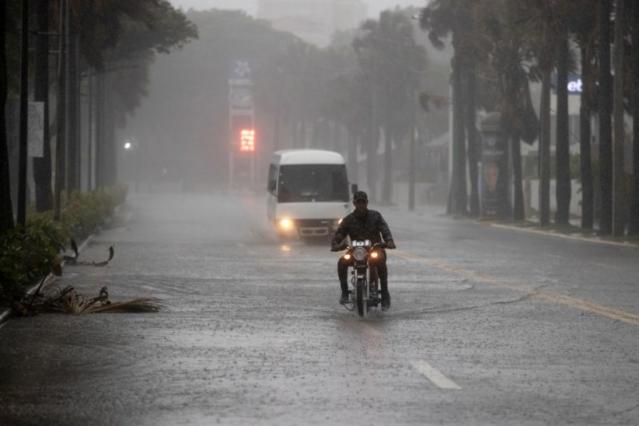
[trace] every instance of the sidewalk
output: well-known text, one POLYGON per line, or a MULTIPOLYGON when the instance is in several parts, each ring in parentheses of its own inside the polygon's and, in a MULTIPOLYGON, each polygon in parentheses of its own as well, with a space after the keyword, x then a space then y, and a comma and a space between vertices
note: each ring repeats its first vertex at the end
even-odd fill
POLYGON ((493 221, 479 221, 485 223, 495 228, 508 229, 516 231, 549 236, 560 238, 584 241, 601 244, 625 247, 639 248, 639 237, 623 237, 601 236, 594 231, 586 232, 580 228, 572 225, 566 226, 560 226, 552 225, 542 228, 537 223, 531 222, 525 222, 513 223, 493 221))

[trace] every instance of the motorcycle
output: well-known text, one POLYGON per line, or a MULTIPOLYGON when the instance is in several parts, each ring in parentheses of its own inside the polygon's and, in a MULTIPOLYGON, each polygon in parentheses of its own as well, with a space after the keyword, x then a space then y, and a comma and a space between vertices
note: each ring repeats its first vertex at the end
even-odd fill
POLYGON ((343 258, 350 263, 350 273, 351 277, 350 281, 351 287, 349 291, 349 302, 343 306, 350 311, 357 309, 358 316, 367 317, 369 310, 380 307, 381 303, 381 295, 376 264, 378 260, 382 259, 384 255, 382 251, 386 245, 382 243, 377 243, 373 244, 369 239, 363 241, 352 241, 350 246, 347 247, 343 258))

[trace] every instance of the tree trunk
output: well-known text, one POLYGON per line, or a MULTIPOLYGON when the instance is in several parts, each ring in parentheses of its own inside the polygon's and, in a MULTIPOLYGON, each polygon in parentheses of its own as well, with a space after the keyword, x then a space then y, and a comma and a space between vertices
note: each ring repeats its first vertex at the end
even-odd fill
POLYGON ((347 134, 348 138, 347 142, 348 162, 348 175, 350 179, 350 182, 356 183, 358 182, 357 167, 357 139, 356 132, 354 127, 349 126, 347 129, 347 134))
MULTIPOLYGON (((66 123, 67 119, 66 109, 67 105, 67 82, 68 44, 66 19, 61 19, 60 25, 59 50, 58 79, 59 79, 58 88, 56 113, 57 125, 56 158, 55 199, 55 207, 54 216, 56 220, 60 220, 62 209, 62 193, 66 186, 67 173, 66 172, 67 164, 66 151, 67 137, 68 135, 66 123)), ((66 12, 60 14, 65 17, 66 12)))
POLYGON ((416 128, 417 102, 415 98, 413 107, 411 127, 409 137, 409 177, 408 200, 408 209, 413 212, 415 208, 416 188, 416 141, 416 128))
POLYGON ((20 114, 19 159, 18 171, 17 222, 20 226, 26 226, 27 188, 28 146, 28 123, 29 101, 29 46, 30 42, 29 19, 29 1, 23 0, 22 5, 21 52, 20 114))
POLYGON ((610 65, 610 24, 611 0, 600 0, 598 9, 599 33, 599 89, 598 93, 599 123, 599 157, 600 179, 600 220, 599 229, 601 234, 607 235, 612 232, 612 191, 613 187, 612 172, 611 108, 611 101, 612 85, 610 65))
POLYGON ((36 44, 34 97, 36 102, 44 102, 43 133, 43 156, 33 160, 33 174, 35 185, 35 207, 39 213, 53 208, 52 185, 52 170, 51 147, 49 126, 49 38, 47 34, 49 30, 49 19, 50 13, 49 0, 39 0, 37 5, 38 35, 36 44))
POLYGON ((473 217, 479 217, 479 212, 478 168, 479 142, 476 125, 476 70, 474 66, 468 68, 466 75, 467 87, 466 115, 465 119, 468 141, 468 167, 470 178, 470 215, 473 217))
POLYGON ((8 86, 6 43, 6 2, 0 2, 0 236, 10 229, 14 227, 13 207, 11 199, 11 191, 6 126, 6 116, 5 111, 7 98, 8 86))
POLYGON ((394 132, 387 127, 385 130, 385 136, 384 165, 384 177, 382 195, 382 202, 387 205, 391 204, 392 190, 392 149, 394 136, 394 132))
POLYGON ((113 87, 112 78, 108 73, 105 76, 106 87, 105 94, 105 124, 104 128, 105 134, 104 138, 105 146, 105 167, 106 175, 105 186, 111 186, 115 184, 117 180, 117 149, 115 141, 115 100, 113 94, 113 87))
POLYGON ((516 130, 511 136, 511 150, 513 170, 513 187, 514 195, 513 216, 513 220, 517 221, 521 221, 525 219, 525 208, 524 203, 523 182, 522 163, 521 152, 521 136, 516 130))
POLYGON ((462 95, 462 78, 463 72, 461 62, 458 58, 454 58, 453 61, 453 115, 453 163, 452 180, 450 188, 451 194, 451 198, 450 213, 454 215, 467 215, 467 210, 466 164, 466 155, 464 119, 464 103, 462 95))
POLYGON ((540 182, 539 195, 539 220, 540 226, 547 226, 550 221, 550 124, 550 68, 543 70, 542 83, 542 89, 540 109, 540 123, 541 127, 539 143, 539 162, 538 166, 540 182))
POLYGON ((556 139, 556 197, 557 209, 555 218, 555 222, 560 225, 568 225, 570 212, 571 191, 570 168, 569 138, 568 115, 568 93, 567 89, 568 81, 568 60, 570 54, 567 35, 564 35, 560 41, 558 53, 557 78, 557 116, 556 139))
POLYGON ((632 2, 632 101, 633 129, 633 177, 630 213, 629 233, 632 235, 639 235, 639 2, 632 2))
POLYGON ((96 159, 95 164, 96 172, 96 188, 105 188, 107 179, 106 173, 105 122, 105 100, 106 94, 105 79, 106 77, 104 72, 98 72, 96 80, 96 86, 95 101, 96 105, 95 120, 96 132, 95 130, 96 144, 96 159))
POLYGON ((78 36, 74 34, 71 38, 71 42, 69 50, 69 79, 68 102, 68 145, 67 149, 68 155, 68 191, 75 191, 80 189, 80 135, 78 131, 78 126, 80 121, 78 116, 80 112, 79 105, 79 96, 80 86, 78 65, 79 57, 79 40, 78 36))
POLYGON ((625 184, 624 161, 624 142, 625 138, 624 117, 624 30, 625 13, 624 0, 616 0, 614 54, 614 66, 615 70, 614 83, 614 131, 613 164, 613 234, 616 236, 625 236, 625 184))
POLYGON ((375 200, 377 196, 377 183, 376 179, 377 173, 377 166, 376 162, 377 156, 377 151, 380 136, 379 131, 377 108, 377 95, 375 87, 372 87, 371 102, 371 113, 369 131, 369 137, 366 144, 367 150, 367 183, 369 191, 369 199, 375 200))
POLYGON ((591 146, 591 124, 592 104, 593 72, 591 63, 592 57, 592 45, 590 44, 581 48, 581 63, 583 86, 583 90, 581 95, 580 118, 580 170, 582 190, 582 215, 581 228, 589 230, 593 228, 593 219, 594 195, 592 177, 591 146))

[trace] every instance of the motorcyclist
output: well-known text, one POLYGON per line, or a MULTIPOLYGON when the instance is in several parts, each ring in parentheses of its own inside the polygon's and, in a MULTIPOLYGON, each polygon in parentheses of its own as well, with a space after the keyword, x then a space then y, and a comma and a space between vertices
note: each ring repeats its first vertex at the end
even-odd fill
MULTIPOLYGON (((391 232, 385 220, 379 212, 368 209, 368 197, 364 191, 356 191, 353 196, 354 211, 345 217, 340 224, 333 238, 331 245, 331 251, 339 251, 346 248, 345 240, 347 236, 352 240, 369 240, 374 244, 384 242, 387 249, 396 249, 391 232)), ((391 301, 388 285, 386 258, 386 253, 382 249, 382 255, 378 261, 377 268, 381 288, 382 310, 390 309, 391 301)), ((346 304, 349 298, 347 281, 348 269, 352 262, 340 257, 337 267, 341 290, 341 296, 338 303, 346 304)))

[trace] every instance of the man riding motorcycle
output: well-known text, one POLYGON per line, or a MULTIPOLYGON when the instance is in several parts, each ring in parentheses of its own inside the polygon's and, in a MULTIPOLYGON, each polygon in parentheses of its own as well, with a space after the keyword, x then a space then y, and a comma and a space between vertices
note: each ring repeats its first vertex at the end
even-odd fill
MULTIPOLYGON (((396 249, 391 232, 385 220, 379 212, 368 209, 368 198, 366 193, 362 191, 356 191, 353 196, 354 211, 343 219, 334 236, 331 245, 331 251, 339 251, 346 248, 345 240, 347 236, 352 240, 370 240, 373 244, 382 242, 382 237, 387 249, 396 249)), ((382 249, 382 255, 377 264, 377 269, 381 287, 382 307, 383 311, 390 308, 391 302, 390 294, 388 290, 388 276, 386 262, 386 253, 382 249)), ((348 303, 349 298, 347 281, 348 269, 352 262, 340 257, 337 267, 341 290, 340 304, 348 303)))

